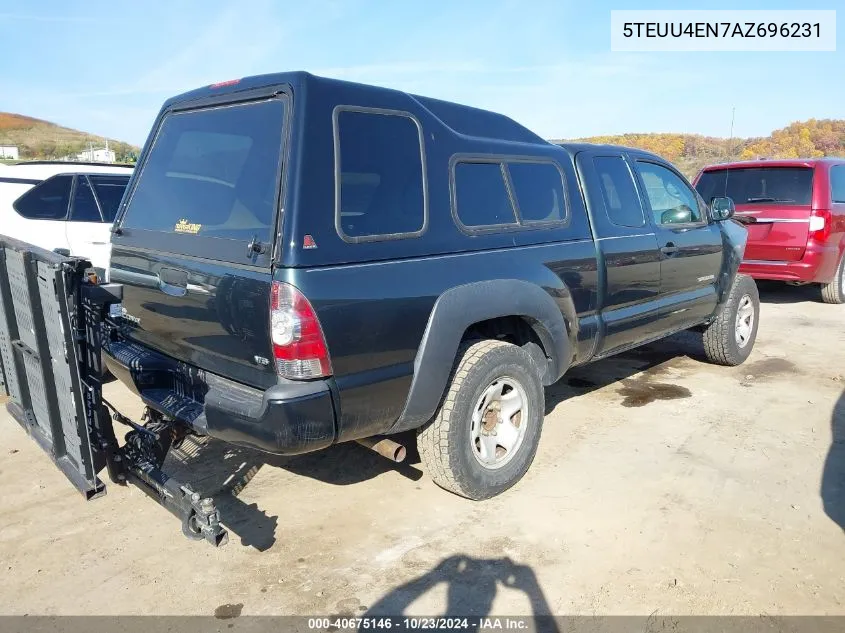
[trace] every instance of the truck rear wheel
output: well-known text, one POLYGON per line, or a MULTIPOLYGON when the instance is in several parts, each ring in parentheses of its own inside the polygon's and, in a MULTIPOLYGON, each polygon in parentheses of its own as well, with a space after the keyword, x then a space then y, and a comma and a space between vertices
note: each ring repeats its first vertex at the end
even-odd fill
POLYGON ((756 338, 759 322, 760 303, 757 286, 751 277, 744 275, 737 275, 735 279, 727 301, 721 308, 713 321, 704 330, 703 338, 705 355, 710 362, 722 365, 735 366, 744 362, 752 351, 756 338))
POLYGON ((434 418, 418 431, 418 447, 423 464, 436 484, 447 490, 474 500, 486 499, 501 493, 519 481, 527 471, 536 454, 544 417, 544 395, 539 369, 529 353, 516 345, 496 340, 484 340, 462 346, 445 396, 434 418))
POLYGON ((840 304, 845 303, 845 255, 840 260, 834 279, 829 283, 821 284, 821 296, 824 303, 833 304, 840 304))

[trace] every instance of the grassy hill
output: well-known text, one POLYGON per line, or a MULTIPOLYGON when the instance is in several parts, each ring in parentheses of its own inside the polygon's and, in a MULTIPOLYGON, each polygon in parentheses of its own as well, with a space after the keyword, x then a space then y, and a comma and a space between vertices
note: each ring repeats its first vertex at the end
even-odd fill
MULTIPOLYGON (((19 114, 0 112, 0 145, 17 145, 21 159, 55 159, 70 155, 74 155, 88 148, 90 142, 100 148, 107 140, 103 137, 60 126, 50 122, 25 116, 19 114)), ((134 162, 140 150, 137 146, 118 141, 114 139, 108 139, 110 148, 115 152, 117 161, 122 162, 134 162)))
POLYGON ((726 139, 692 134, 652 133, 589 137, 575 140, 597 143, 619 144, 643 149, 660 155, 672 162, 690 178, 704 165, 738 159, 743 160, 762 158, 785 158, 835 156, 845 156, 845 120, 821 119, 811 119, 806 121, 793 123, 786 127, 775 131, 767 137, 726 139))

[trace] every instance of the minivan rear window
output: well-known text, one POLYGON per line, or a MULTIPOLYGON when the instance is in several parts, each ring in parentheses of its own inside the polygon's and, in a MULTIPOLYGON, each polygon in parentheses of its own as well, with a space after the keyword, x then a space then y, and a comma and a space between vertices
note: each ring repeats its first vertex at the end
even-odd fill
POLYGON ((130 198, 123 222, 125 228, 177 233, 224 239, 271 241, 277 186, 279 177, 285 102, 279 98, 262 101, 173 113, 165 117, 130 198))
POLYGON ((698 192, 708 204, 715 197, 729 196, 737 204, 810 205, 812 196, 812 187, 813 169, 808 167, 757 167, 751 168, 720 169, 703 172, 696 186, 698 192))

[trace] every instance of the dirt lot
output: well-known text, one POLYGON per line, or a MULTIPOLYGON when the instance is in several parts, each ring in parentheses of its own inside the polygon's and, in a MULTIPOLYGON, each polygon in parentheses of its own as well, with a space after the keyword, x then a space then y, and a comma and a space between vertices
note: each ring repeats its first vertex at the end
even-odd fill
MULTIPOLYGON (((215 444, 185 444, 169 465, 218 498, 230 529, 230 544, 220 550, 182 538, 177 521, 136 489, 111 486, 105 498, 86 504, 4 410, 0 415, 0 495, 4 509, 0 532, 0 612, 10 614, 284 614, 440 613, 727 614, 845 613, 845 308, 817 303, 809 289, 770 289, 763 293, 762 323, 756 349, 746 365, 732 370, 703 364, 697 336, 686 333, 627 355, 576 370, 547 391, 548 413, 538 457, 524 481, 503 496, 484 503, 469 502, 439 490, 414 463, 398 468, 360 446, 348 445, 296 459, 271 458, 215 444)), ((108 397, 127 411, 138 412, 139 402, 116 384, 110 384, 108 397)))

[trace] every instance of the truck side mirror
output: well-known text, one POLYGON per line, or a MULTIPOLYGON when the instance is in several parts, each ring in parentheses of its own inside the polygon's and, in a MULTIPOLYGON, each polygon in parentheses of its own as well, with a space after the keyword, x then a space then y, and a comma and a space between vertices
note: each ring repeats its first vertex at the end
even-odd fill
POLYGON ((715 197, 711 199, 710 210, 710 215, 713 221, 719 222, 727 220, 733 217, 735 213, 735 205, 733 200, 729 197, 715 197))

